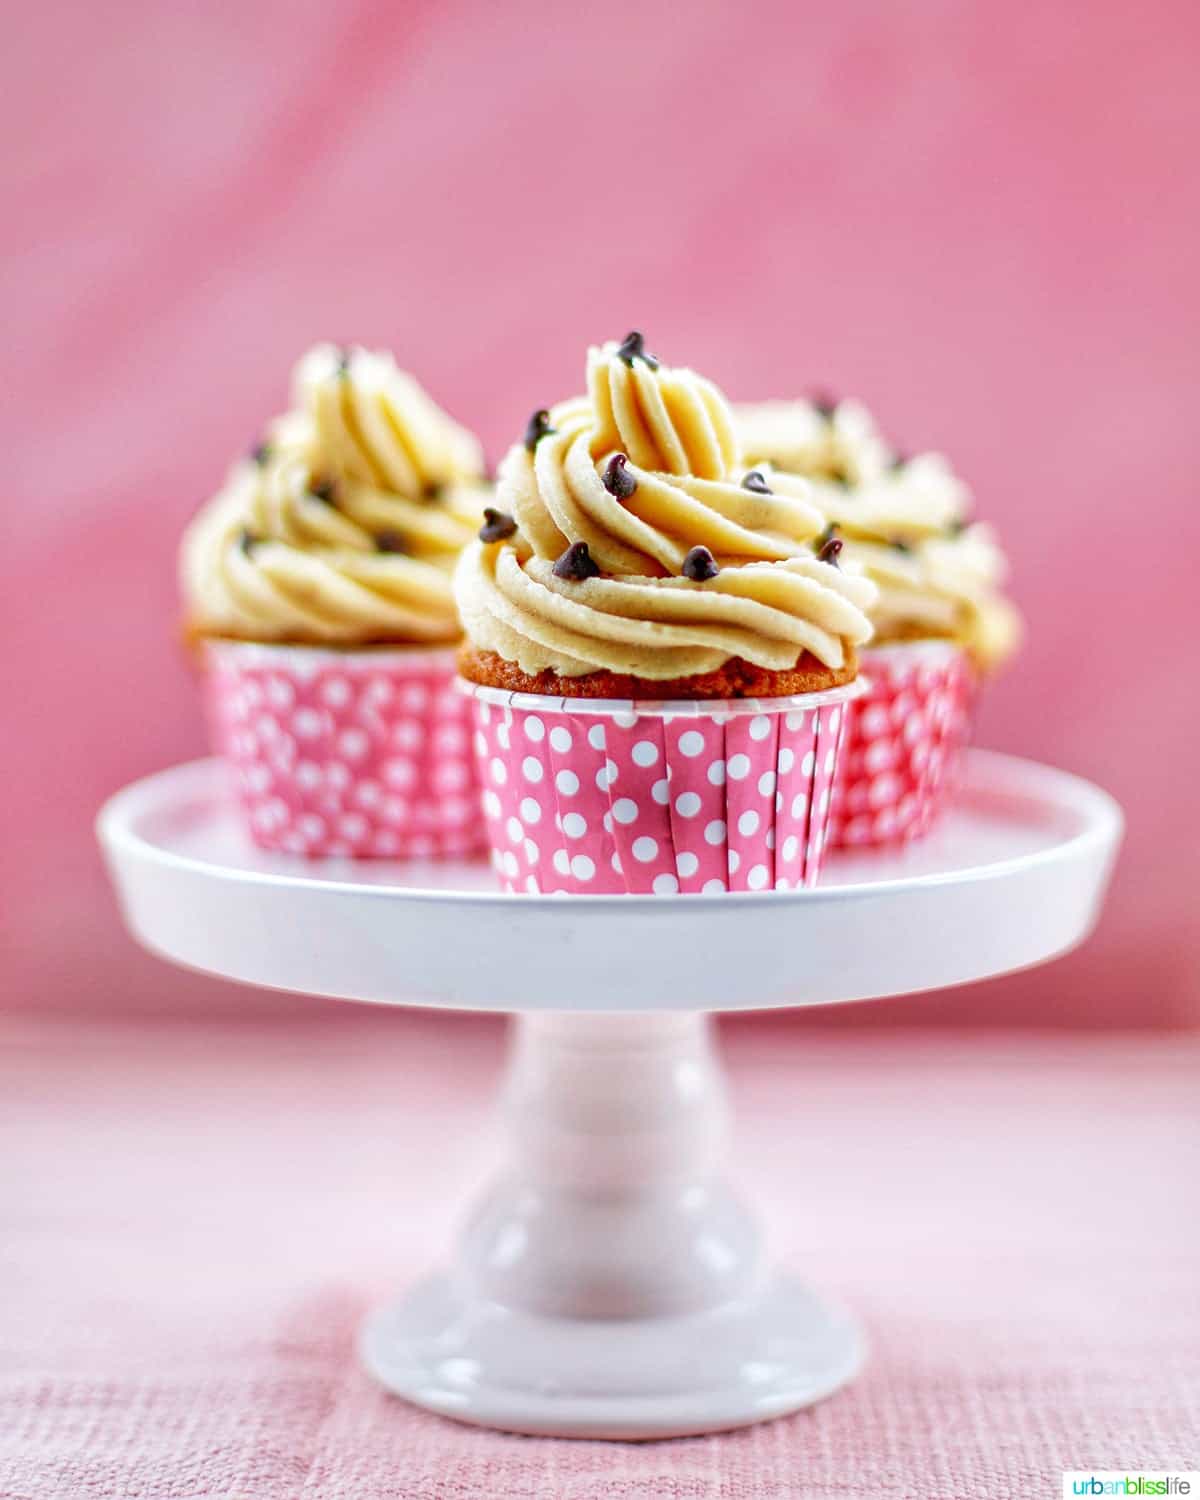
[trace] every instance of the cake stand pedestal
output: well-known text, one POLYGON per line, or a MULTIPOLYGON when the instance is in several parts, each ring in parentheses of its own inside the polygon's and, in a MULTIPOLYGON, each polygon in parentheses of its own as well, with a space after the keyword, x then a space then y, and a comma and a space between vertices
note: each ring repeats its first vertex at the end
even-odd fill
POLYGON ((766 1262, 753 1220, 722 1174, 726 1102, 709 1013, 866 999, 956 984, 1044 961, 1078 943, 1094 925, 1120 836, 1122 814, 1109 796, 1078 778, 1005 756, 972 751, 960 801, 931 837, 903 852, 831 858, 817 890, 716 895, 566 898, 500 894, 486 863, 310 862, 256 851, 243 836, 216 762, 187 764, 128 787, 103 808, 98 828, 130 930, 164 958, 246 982, 360 1001, 511 1011, 517 1016, 503 1099, 509 1165, 470 1216, 450 1265, 368 1320, 361 1341, 364 1364, 386 1387, 425 1408, 462 1420, 524 1433, 597 1438, 654 1438, 713 1432, 793 1411, 830 1394, 860 1368, 864 1342, 851 1316, 766 1262))

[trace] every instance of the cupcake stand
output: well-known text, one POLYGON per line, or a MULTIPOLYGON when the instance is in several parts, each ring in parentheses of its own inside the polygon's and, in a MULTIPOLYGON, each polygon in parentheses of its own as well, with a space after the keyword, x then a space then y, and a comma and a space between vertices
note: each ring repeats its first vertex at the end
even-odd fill
MULTIPOLYGON (((721 1174, 726 1101, 709 1018, 713 1012, 858 1001, 965 983, 1048 960, 1083 940, 1095 922, 1122 829, 1121 811, 1105 793, 1074 776, 1000 754, 971 751, 958 803, 926 841, 890 855, 831 855, 816 890, 718 895, 548 897, 500 894, 487 863, 313 862, 255 851, 243 837, 217 762, 189 763, 127 787, 102 810, 98 829, 131 931, 163 958, 247 983, 356 1001, 512 1012, 517 1019, 502 1100, 509 1165, 471 1215, 448 1265, 367 1320, 360 1347, 367 1370, 387 1388, 435 1413, 515 1432, 579 1437, 654 1438, 720 1431, 790 1412, 819 1400, 853 1377, 864 1359, 863 1338, 851 1315, 765 1261, 752 1218, 721 1174)), ((780 1167, 803 1181, 804 1142, 781 1141, 780 1167)))

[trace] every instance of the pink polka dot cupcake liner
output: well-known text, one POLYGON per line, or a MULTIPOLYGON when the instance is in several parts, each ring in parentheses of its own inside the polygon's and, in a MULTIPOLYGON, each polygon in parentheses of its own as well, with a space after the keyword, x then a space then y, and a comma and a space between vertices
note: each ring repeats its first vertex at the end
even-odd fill
POLYGON ((466 855, 487 847, 480 823, 470 710, 457 686, 453 650, 385 649, 352 652, 212 641, 205 644, 205 697, 213 745, 229 764, 250 837, 262 848, 305 856, 395 857, 416 858, 466 855))
POLYGON ((795 889, 815 883, 825 847, 831 792, 848 704, 858 690, 857 683, 823 693, 760 700, 647 702, 568 699, 521 694, 463 683, 475 711, 474 741, 493 865, 507 891, 556 894, 666 894, 795 889))
POLYGON ((950 642, 931 641, 879 646, 860 652, 860 669, 868 690, 847 709, 846 739, 833 788, 829 843, 839 848, 893 845, 921 837, 932 827, 960 778, 964 751, 970 739, 978 682, 967 652, 950 642))

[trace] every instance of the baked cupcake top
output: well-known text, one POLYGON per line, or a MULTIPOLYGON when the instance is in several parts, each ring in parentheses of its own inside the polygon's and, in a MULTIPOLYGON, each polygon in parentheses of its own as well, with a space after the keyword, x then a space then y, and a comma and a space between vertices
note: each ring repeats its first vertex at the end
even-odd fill
POLYGON ((825 520, 802 485, 774 494, 758 473, 744 470, 730 407, 715 385, 688 369, 667 367, 646 350, 640 334, 587 351, 587 395, 534 414, 523 441, 514 445, 499 468, 495 506, 478 540, 462 554, 455 591, 469 642, 534 676, 548 670, 567 678, 601 671, 656 682, 710 673, 735 658, 769 670, 787 670, 807 651, 827 667, 840 669, 870 632, 866 611, 876 592, 868 580, 813 552, 825 520))
POLYGON ((933 637, 954 639, 967 648, 985 671, 997 667, 1017 648, 1021 631, 1019 615, 1000 590, 1007 575, 1007 562, 989 525, 970 521, 971 492, 942 455, 930 452, 905 459, 889 447, 862 403, 847 400, 837 404, 794 401, 735 407, 735 418, 748 458, 759 463, 769 484, 782 493, 803 493, 816 501, 832 534, 845 541, 842 557, 862 569, 879 587, 871 613, 877 643, 933 637))
POLYGON ((318 645, 453 642, 460 634, 450 580, 457 555, 474 534, 490 489, 484 484, 482 451, 474 437, 442 411, 388 354, 318 344, 299 361, 293 376, 293 408, 270 425, 253 453, 234 464, 221 491, 194 517, 183 538, 179 568, 189 628, 193 633, 255 641, 318 645))

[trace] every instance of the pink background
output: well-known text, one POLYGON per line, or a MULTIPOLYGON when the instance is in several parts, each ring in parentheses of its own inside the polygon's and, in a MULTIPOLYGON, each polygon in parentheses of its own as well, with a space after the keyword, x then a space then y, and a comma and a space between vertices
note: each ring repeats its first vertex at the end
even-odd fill
POLYGON ((901 444, 948 448, 1004 534, 1029 627, 1028 649, 987 701, 982 739, 1093 776, 1125 801, 1130 834, 1104 927, 1087 948, 1064 964, 955 995, 863 1009, 862 1016, 1173 1025, 1200 1019, 1194 924, 1198 702, 1175 645, 1194 623, 1200 441, 1183 396, 1194 383, 1198 321, 1196 8, 1182 0, 1138 4, 856 3, 808 8, 718 2, 685 7, 438 3, 330 6, 290 2, 242 7, 9 5, 2 151, 8 384, 0 672, 8 705, 3 738, 5 1002, 39 1009, 275 1006, 287 1003, 170 970, 137 952, 119 929, 89 829, 100 799, 128 779, 201 750, 197 694, 175 640, 174 550, 182 523, 284 398, 289 364, 318 335, 390 346, 459 415, 478 427, 494 459, 534 407, 580 386, 584 343, 643 326, 659 353, 709 372, 735 397, 800 391, 818 383, 866 397, 901 444))

